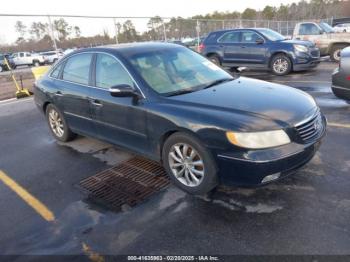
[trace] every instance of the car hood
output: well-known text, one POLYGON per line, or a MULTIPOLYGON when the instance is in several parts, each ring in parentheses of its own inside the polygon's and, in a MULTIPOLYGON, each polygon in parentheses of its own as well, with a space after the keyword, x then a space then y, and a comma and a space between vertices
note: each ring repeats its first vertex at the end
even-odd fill
POLYGON ((304 40, 296 40, 292 39, 294 40, 283 40, 280 42, 292 44, 296 44, 303 45, 309 47, 315 47, 315 44, 313 42, 304 40))
MULTIPOLYGON (((243 77, 240 77, 235 80, 202 90, 177 96, 169 97, 169 99, 177 102, 177 106, 189 106, 198 111, 223 118, 230 114, 240 115, 240 119, 248 118, 250 122, 252 118, 258 118, 265 122, 257 128, 267 128, 268 124, 266 122, 270 122, 272 127, 294 125, 304 119, 317 108, 315 101, 311 96, 304 92, 291 87, 243 77)), ((250 127, 254 129, 254 125, 250 124, 250 127)))

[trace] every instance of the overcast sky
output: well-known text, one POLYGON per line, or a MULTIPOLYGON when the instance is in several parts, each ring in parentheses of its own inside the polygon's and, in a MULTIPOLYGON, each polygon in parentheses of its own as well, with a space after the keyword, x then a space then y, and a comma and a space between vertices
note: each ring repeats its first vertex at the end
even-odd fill
MULTIPOLYGON (((271 0, 267 1, 251 0, 100 0, 96 1, 72 0, 60 0, 56 1, 46 0, 12 0, 8 1, 2 0, 0 11, 1 14, 54 14, 77 15, 121 16, 153 16, 158 15, 164 17, 173 17, 175 16, 188 17, 199 14, 206 14, 215 11, 242 11, 247 7, 261 10, 267 4, 275 6, 282 4, 289 4, 293 2, 298 2, 298 0, 271 0)), ((23 20, 28 26, 33 20, 33 18, 27 19, 16 17, 0 17, 0 42, 12 42, 18 37, 14 31, 14 24, 16 20, 23 20)), ((101 32, 106 29, 112 34, 114 24, 110 21, 95 21, 76 19, 71 22, 77 24, 81 27, 83 35, 89 35, 101 32)), ((138 30, 145 30, 140 27, 148 21, 143 21, 135 22, 138 30)), ((41 20, 46 23, 47 19, 44 18, 41 20)))

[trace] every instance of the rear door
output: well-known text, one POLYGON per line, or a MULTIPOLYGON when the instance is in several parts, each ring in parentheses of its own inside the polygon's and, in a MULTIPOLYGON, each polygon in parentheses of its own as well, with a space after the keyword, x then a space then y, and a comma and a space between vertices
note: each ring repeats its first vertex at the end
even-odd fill
POLYGON ((251 64, 257 66, 262 66, 265 64, 266 60, 267 45, 265 40, 264 39, 264 38, 254 31, 250 30, 243 30, 245 31, 241 31, 241 45, 240 43, 241 50, 240 52, 242 56, 242 61, 243 61, 248 64, 251 64), (261 41, 263 42, 259 42, 259 40, 261 41))
POLYGON ((91 53, 80 53, 70 57, 66 60, 62 71, 58 81, 54 95, 55 97, 56 104, 64 114, 69 126, 74 130, 86 134, 93 134, 93 128, 90 109, 89 99, 88 99, 91 92, 91 88, 89 85, 91 80, 90 71, 93 54, 91 53))
POLYGON ((122 84, 126 84, 137 88, 136 84, 126 69, 120 61, 112 55, 104 53, 97 53, 95 60, 94 87, 90 97, 90 105, 94 122, 95 129, 97 134, 100 138, 111 142, 134 150, 140 152, 144 152, 148 150, 148 143, 146 131, 146 112, 143 105, 143 99, 137 100, 132 97, 112 97, 108 89, 114 86, 122 84))
POLYGON ((240 45, 240 32, 238 31, 229 31, 231 32, 227 32, 221 36, 218 40, 218 44, 221 48, 223 51, 223 63, 228 64, 236 64, 241 62, 240 45))

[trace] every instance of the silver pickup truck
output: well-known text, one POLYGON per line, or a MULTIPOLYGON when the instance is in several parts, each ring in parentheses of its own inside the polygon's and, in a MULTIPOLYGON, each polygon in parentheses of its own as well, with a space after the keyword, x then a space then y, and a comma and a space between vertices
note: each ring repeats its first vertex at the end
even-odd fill
POLYGON ((340 33, 335 33, 332 27, 326 23, 322 22, 317 23, 315 22, 302 22, 295 25, 293 35, 293 39, 304 40, 308 40, 314 42, 320 50, 322 56, 329 55, 332 61, 339 62, 340 58, 340 51, 346 47, 350 45, 350 32, 340 33))
POLYGON ((25 65, 29 65, 29 66, 33 65, 34 66, 38 66, 44 64, 45 60, 44 56, 39 54, 26 52, 20 52, 12 54, 12 59, 16 66, 25 65))

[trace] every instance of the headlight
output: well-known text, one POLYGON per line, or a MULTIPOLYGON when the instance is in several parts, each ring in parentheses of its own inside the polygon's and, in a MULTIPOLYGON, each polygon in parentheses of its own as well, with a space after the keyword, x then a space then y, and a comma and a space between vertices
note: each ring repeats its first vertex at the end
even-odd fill
POLYGON ((308 52, 308 47, 307 47, 303 45, 296 45, 298 44, 294 45, 295 50, 301 52, 308 52))
POLYGON ((240 147, 253 149, 257 149, 268 148, 287 144, 291 142, 287 134, 282 130, 273 130, 275 131, 253 132, 226 132, 227 139, 233 144, 240 147))

